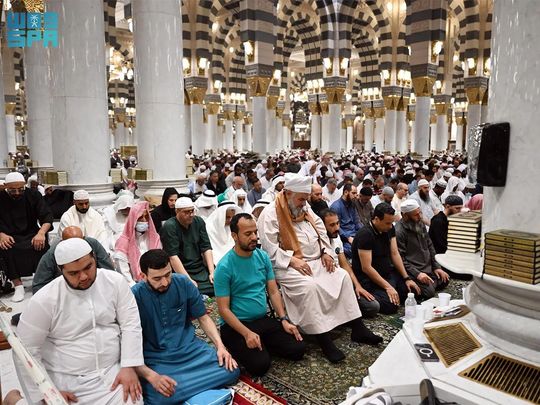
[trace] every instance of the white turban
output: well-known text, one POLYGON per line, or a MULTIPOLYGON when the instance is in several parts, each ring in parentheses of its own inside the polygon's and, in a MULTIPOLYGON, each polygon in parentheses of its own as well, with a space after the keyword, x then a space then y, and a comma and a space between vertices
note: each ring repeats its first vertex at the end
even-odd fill
POLYGON ((427 185, 429 186, 429 182, 426 179, 422 179, 418 181, 418 187, 421 187, 427 185))
POLYGON ((89 200, 89 193, 85 190, 78 190, 74 192, 73 201, 89 200))
POLYGON ((181 197, 177 199, 175 203, 175 208, 177 209, 194 208, 195 206, 194 202, 189 198, 187 197, 181 197))
POLYGON ((297 193, 306 193, 308 194, 311 193, 312 176, 306 176, 294 175, 286 178, 285 182, 284 189, 297 193))
POLYGON ((217 198, 215 192, 211 190, 205 190, 202 195, 196 200, 195 205, 198 208, 205 208, 218 205, 217 198))
POLYGON ((461 172, 462 172, 467 169, 467 165, 465 164, 460 164, 457 169, 458 170, 461 172))
POLYGON ((24 176, 21 173, 17 172, 11 172, 7 174, 5 178, 5 184, 13 183, 18 182, 25 182, 24 176))
POLYGON ((131 208, 135 202, 133 196, 130 192, 130 194, 123 194, 119 196, 118 197, 113 206, 116 213, 117 212, 127 208, 131 208))
POLYGON ((407 213, 419 208, 419 205, 417 201, 412 199, 406 199, 401 205, 401 212, 403 213, 407 213))
POLYGON ((55 250, 54 255, 56 261, 58 265, 62 265, 73 262, 85 256, 90 253, 92 249, 88 242, 83 239, 79 238, 69 238, 58 243, 55 250))

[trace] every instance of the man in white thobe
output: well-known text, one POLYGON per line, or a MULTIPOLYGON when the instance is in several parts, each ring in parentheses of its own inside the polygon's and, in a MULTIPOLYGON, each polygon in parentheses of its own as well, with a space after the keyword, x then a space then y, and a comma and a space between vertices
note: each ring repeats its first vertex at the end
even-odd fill
MULTIPOLYGON (((142 346, 142 333, 136 301, 127 283, 121 274, 96 268, 96 261, 90 245, 83 239, 73 238, 59 242, 55 251, 55 260, 61 269, 63 277, 59 277, 45 286, 32 297, 21 317, 18 327, 18 335, 34 358, 43 365, 50 378, 68 402, 75 402, 79 405, 112 405, 128 403, 142 404, 141 387, 134 368, 144 365, 142 346)), ((44 397, 16 358, 17 369, 24 388, 31 403, 37 403, 44 397)))
POLYGON ((69 226, 78 226, 83 232, 84 237, 91 237, 98 240, 109 253, 111 246, 108 233, 102 217, 95 209, 90 206, 89 197, 89 193, 85 190, 78 190, 74 193, 73 202, 74 205, 67 210, 61 217, 59 226, 58 235, 61 236, 64 229, 69 226))
POLYGON ((261 214, 258 220, 259 237, 262 247, 270 256, 277 281, 281 285, 287 312, 292 322, 300 327, 304 333, 315 336, 325 356, 332 362, 339 362, 346 357, 334 344, 329 333, 335 327, 347 323, 352 327, 351 340, 369 344, 378 344, 383 340, 367 329, 361 319, 361 314, 354 291, 352 282, 346 271, 335 265, 335 254, 332 248, 323 221, 305 204, 311 191, 311 178, 297 175, 286 178, 284 188, 261 214))

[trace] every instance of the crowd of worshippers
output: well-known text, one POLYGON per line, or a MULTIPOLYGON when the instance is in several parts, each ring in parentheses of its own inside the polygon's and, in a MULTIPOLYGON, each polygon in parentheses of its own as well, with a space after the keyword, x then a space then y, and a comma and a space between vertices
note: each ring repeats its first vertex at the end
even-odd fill
MULTIPOLYGON (((207 391, 232 385, 238 378, 240 365, 249 375, 260 376, 268 372, 272 355, 298 362, 307 350, 303 338, 310 335, 330 362, 339 363, 346 355, 333 343, 330 332, 341 325, 350 328, 350 341, 376 346, 384 340, 367 329, 362 318, 396 313, 410 291, 420 300, 429 298, 449 283, 449 274, 436 262, 435 255, 446 251, 447 218, 465 208, 482 209, 481 188, 466 181, 466 167, 460 156, 437 156, 422 163, 407 157, 362 154, 337 157, 301 154, 262 159, 224 155, 195 162, 197 171, 187 190, 165 189, 160 205, 152 209, 147 201, 138 201, 130 191, 120 191, 113 205, 100 210, 93 208, 89 193, 82 189, 73 193, 73 205, 63 213, 53 230, 54 216, 37 186, 30 185, 19 172, 7 174, 0 197, 0 260, 15 289, 12 301, 25 299, 21 277, 33 275, 32 295, 18 322, 17 333, 35 359, 41 363, 66 400, 82 403, 117 404, 127 399, 152 404, 180 403, 207 391), (220 317, 218 328, 207 313, 206 297, 215 296, 220 317), (214 347, 197 337, 192 321, 196 319, 214 347), (61 240, 48 246, 54 233, 61 240)), ((28 403, 37 403, 43 396, 17 359, 28 403)))

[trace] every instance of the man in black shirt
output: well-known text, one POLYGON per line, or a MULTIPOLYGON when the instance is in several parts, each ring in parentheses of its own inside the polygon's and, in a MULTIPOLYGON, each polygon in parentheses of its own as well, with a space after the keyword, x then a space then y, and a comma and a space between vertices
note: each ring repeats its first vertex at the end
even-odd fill
POLYGON ((418 286, 407 274, 398 250, 393 223, 395 219, 395 212, 391 205, 386 203, 380 203, 374 210, 373 218, 368 225, 358 231, 353 241, 352 248, 352 260, 353 270, 357 278, 364 288, 373 295, 380 305, 380 314, 391 314, 396 313, 401 302, 405 300, 408 292, 413 291, 419 294, 420 290, 418 286))
POLYGON ((322 210, 328 209, 327 203, 323 200, 323 196, 322 187, 317 184, 312 184, 311 189, 311 193, 309 203, 312 209, 319 218, 322 210))
POLYGON ((437 254, 445 253, 447 249, 448 219, 449 216, 459 213, 463 207, 463 202, 462 198, 456 195, 449 195, 444 202, 444 210, 440 212, 432 218, 429 230, 429 235, 433 244, 434 249, 437 254))

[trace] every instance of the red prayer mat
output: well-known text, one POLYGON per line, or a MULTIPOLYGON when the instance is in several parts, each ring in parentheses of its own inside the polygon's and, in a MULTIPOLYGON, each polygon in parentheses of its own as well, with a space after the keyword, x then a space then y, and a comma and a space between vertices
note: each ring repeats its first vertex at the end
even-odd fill
POLYGON ((287 401, 275 395, 270 391, 266 389, 262 386, 253 382, 251 379, 243 375, 241 375, 237 384, 233 388, 235 392, 233 401, 233 405, 276 405, 287 404, 287 401))

